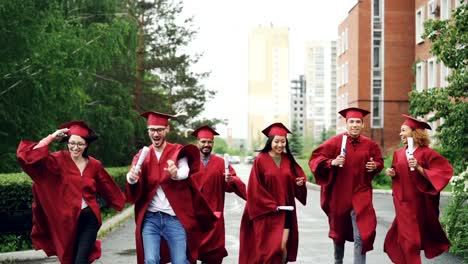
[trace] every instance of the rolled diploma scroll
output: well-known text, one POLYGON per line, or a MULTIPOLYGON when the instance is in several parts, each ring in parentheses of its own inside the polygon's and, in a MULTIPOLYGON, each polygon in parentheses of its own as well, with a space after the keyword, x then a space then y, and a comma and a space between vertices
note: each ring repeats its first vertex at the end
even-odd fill
POLYGON ((278 208, 278 210, 293 211, 294 209, 294 207, 292 206, 278 206, 277 210, 278 208))
MULTIPOLYGON (((408 154, 408 158, 412 158, 413 157, 414 149, 414 139, 411 137, 407 137, 407 142, 408 150, 407 148, 408 154)), ((409 169, 412 171, 414 171, 414 168, 412 167, 409 169)))
POLYGON ((224 156, 224 160, 225 172, 226 176, 230 173, 229 170, 229 164, 230 166, 229 158, 229 154, 225 153, 224 156))
MULTIPOLYGON (((341 156, 345 156, 346 154, 346 149, 347 135, 343 135, 342 140, 341 148, 340 150, 340 154, 341 156)), ((343 167, 344 166, 340 164, 339 167, 343 167)))
POLYGON ((143 147, 137 162, 135 166, 136 170, 139 171, 143 162, 148 154, 149 150, 150 149, 146 146, 144 147, 143 147))

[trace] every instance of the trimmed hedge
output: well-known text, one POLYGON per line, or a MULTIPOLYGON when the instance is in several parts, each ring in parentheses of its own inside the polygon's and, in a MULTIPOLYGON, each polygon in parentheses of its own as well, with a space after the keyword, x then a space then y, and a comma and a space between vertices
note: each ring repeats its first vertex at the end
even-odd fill
MULTIPOLYGON (((31 242, 29 238, 29 234, 32 227, 32 210, 31 208, 33 199, 32 192, 32 181, 29 176, 24 173, 11 173, 7 174, 0 174, 0 252, 6 252, 31 248, 31 242)), ((123 189, 125 185, 126 177, 129 167, 115 167, 106 169, 110 175, 112 175, 119 186, 123 189)), ((98 197, 98 201, 105 212, 103 215, 103 221, 106 216, 110 217, 115 214, 115 210, 107 210, 107 206, 104 201, 98 197)))

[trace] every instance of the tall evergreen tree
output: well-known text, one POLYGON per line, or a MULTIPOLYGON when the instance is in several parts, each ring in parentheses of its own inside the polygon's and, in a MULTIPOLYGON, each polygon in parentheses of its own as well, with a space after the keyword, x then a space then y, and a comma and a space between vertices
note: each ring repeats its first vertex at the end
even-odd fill
POLYGON ((137 62, 137 79, 134 93, 135 99, 135 107, 138 111, 157 110, 168 113, 186 112, 191 114, 177 117, 172 123, 174 132, 169 134, 169 140, 180 142, 187 142, 179 130, 182 123, 184 127, 192 127, 192 123, 203 110, 203 106, 207 100, 213 97, 215 93, 205 88, 200 81, 209 74, 193 72, 191 68, 200 59, 200 54, 190 54, 185 50, 196 35, 193 24, 193 18, 182 18, 182 8, 182 1, 157 0, 153 2, 133 1, 134 17, 140 22, 140 44, 144 43, 145 48, 139 50, 137 62))
POLYGON ((292 130, 292 134, 288 140, 290 149, 293 155, 301 155, 302 153, 303 148, 302 139, 302 132, 300 131, 296 120, 293 120, 292 130))

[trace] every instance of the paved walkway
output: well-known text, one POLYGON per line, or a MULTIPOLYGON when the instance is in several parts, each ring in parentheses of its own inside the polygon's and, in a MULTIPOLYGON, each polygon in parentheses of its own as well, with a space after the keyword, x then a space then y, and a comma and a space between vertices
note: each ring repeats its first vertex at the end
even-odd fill
MULTIPOLYGON (((307 206, 297 205, 300 237, 297 263, 310 264, 332 263, 333 249, 332 240, 328 238, 328 226, 326 217, 319 205, 319 191, 314 186, 309 186, 307 206)), ((133 217, 124 222, 121 226, 107 235, 103 241, 103 257, 93 263, 118 264, 129 264, 136 263, 136 258, 134 234, 135 226, 133 217)), ((387 193, 374 194, 374 203, 378 219, 377 234, 373 250, 367 256, 367 263, 372 264, 376 263, 381 264, 392 263, 383 251, 383 241, 394 216, 394 211, 391 196, 387 193)), ((245 204, 243 200, 232 194, 227 194, 225 209, 226 233, 226 247, 230 255, 224 259, 224 264, 236 264, 239 252, 239 231, 240 221, 245 204)), ((462 260, 449 254, 444 254, 432 260, 423 259, 424 264, 462 264, 462 260)), ((353 243, 346 243, 344 264, 352 263, 353 243)), ((246 183, 250 167, 244 165, 235 165, 236 170, 246 183)), ((18 261, 9 263, 26 263, 30 264, 49 263, 58 263, 56 258, 22 262, 18 261)), ((444 207, 448 200, 443 198, 441 203, 444 207)))

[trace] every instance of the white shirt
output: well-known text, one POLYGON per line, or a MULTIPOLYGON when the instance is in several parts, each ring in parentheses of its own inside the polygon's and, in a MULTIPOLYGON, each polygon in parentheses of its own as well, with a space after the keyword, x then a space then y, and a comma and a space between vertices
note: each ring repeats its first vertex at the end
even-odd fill
MULTIPOLYGON (((150 204, 147 210, 153 212, 161 212, 169 214, 174 216, 176 215, 171 206, 161 186, 158 187, 157 191, 150 204)), ((177 180, 183 180, 188 178, 190 169, 188 165, 188 161, 186 157, 184 157, 180 159, 179 158, 178 163, 177 180)), ((155 149, 155 153, 158 159, 158 163, 163 152, 157 152, 155 149)), ((127 182, 130 184, 134 184, 138 181, 131 181, 127 176, 127 182)))

